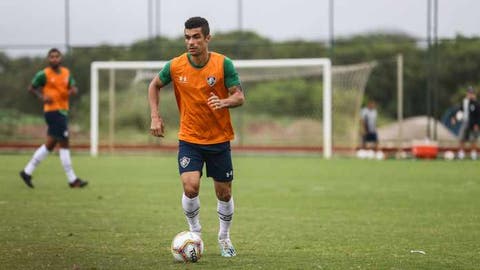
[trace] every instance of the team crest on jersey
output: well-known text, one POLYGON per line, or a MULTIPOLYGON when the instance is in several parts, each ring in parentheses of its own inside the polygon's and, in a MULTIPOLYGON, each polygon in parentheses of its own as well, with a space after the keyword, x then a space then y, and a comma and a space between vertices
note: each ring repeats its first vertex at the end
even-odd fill
POLYGON ((179 162, 181 167, 184 168, 185 168, 189 165, 190 161, 190 158, 189 158, 185 156, 181 158, 180 158, 179 162))
POLYGON ((209 86, 211 86, 215 85, 216 81, 216 78, 214 76, 210 76, 208 77, 207 78, 207 82, 209 86))

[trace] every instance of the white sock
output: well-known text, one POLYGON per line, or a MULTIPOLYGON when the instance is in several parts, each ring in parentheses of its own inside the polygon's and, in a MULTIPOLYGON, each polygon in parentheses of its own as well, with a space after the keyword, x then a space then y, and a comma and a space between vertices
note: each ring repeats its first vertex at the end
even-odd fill
POLYGON ((60 148, 59 153, 60 159, 63 167, 68 179, 69 184, 70 183, 74 182, 77 178, 72 167, 71 156, 70 158, 70 153, 69 149, 65 148, 60 148))
POLYGON ((201 226, 199 220, 200 203, 199 196, 193 197, 195 198, 188 198, 183 192, 182 197, 182 205, 187 221, 188 222, 190 231, 195 232, 201 232, 201 226))
POLYGON ((217 211, 219 218, 219 228, 218 239, 229 239, 230 237, 229 233, 232 220, 234 211, 234 204, 233 197, 227 202, 217 200, 217 211))
POLYGON ((476 150, 472 150, 470 154, 472 159, 475 160, 477 159, 477 151, 476 150))
POLYGON ((35 152, 30 160, 24 169, 24 172, 29 175, 32 175, 33 172, 40 162, 48 156, 49 152, 45 145, 41 145, 35 152))

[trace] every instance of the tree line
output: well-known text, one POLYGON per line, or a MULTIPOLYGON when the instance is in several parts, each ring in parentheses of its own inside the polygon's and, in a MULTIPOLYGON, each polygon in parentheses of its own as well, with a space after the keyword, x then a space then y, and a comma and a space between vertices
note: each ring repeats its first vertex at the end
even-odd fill
MULTIPOLYGON (((429 48, 414 38, 405 34, 372 33, 337 39, 332 49, 321 42, 299 40, 273 41, 254 32, 243 32, 233 31, 214 35, 209 49, 225 54, 233 59, 313 58, 322 57, 330 57, 335 65, 350 64, 375 60, 378 64, 374 69, 368 82, 365 93, 365 99, 373 99, 378 103, 381 111, 385 116, 394 118, 396 113, 396 55, 400 53, 404 55, 404 109, 405 117, 427 114, 427 82, 432 70, 436 70, 438 81, 436 86, 438 113, 437 118, 441 118, 441 113, 460 101, 467 86, 471 85, 480 90, 480 37, 468 37, 458 36, 453 39, 439 41, 438 46, 429 48), (436 64, 430 60, 434 48, 437 56, 436 64)), ((183 38, 172 38, 158 37, 150 40, 141 40, 128 46, 118 46, 102 45, 94 47, 74 47, 65 54, 64 64, 70 68, 75 77, 82 98, 89 94, 90 72, 90 62, 114 60, 120 61, 137 60, 153 61, 166 60, 185 52, 183 38)), ((42 112, 37 100, 25 94, 27 87, 35 73, 46 65, 45 57, 32 57, 12 58, 0 51, 0 97, 1 115, 11 115, 13 111, 30 114, 42 112)))

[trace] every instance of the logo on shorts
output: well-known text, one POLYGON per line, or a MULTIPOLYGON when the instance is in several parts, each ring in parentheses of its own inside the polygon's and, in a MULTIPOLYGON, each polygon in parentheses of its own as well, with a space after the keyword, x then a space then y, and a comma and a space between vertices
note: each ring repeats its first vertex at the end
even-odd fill
POLYGON ((63 135, 66 139, 68 136, 68 131, 64 131, 63 135))
POLYGON ((185 157, 180 158, 179 162, 181 167, 184 168, 185 168, 189 165, 190 161, 190 158, 183 156, 185 157))
POLYGON ((227 179, 228 178, 233 177, 233 170, 232 170, 228 172, 226 174, 227 179))
POLYGON ((209 86, 213 86, 216 82, 216 78, 214 76, 211 76, 207 77, 207 82, 209 86))

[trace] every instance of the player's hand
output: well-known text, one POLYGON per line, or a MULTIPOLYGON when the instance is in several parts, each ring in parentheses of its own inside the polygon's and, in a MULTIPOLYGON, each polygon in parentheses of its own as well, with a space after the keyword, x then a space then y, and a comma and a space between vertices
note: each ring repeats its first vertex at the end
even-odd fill
POLYGON ((456 121, 455 117, 451 117, 450 122, 450 123, 452 126, 456 125, 456 121))
POLYGON ((151 122, 151 126, 150 131, 151 135, 152 135, 156 137, 164 137, 164 126, 163 119, 159 117, 152 117, 151 122))
POLYGON ((68 91, 68 94, 71 95, 76 95, 78 93, 78 89, 75 87, 70 87, 68 91))
POLYGON ((44 95, 43 94, 42 100, 43 98, 43 103, 47 104, 51 104, 53 100, 52 99, 50 96, 44 95))
POLYGON ((226 105, 215 93, 211 92, 210 95, 209 99, 208 97, 207 103, 212 109, 216 110, 221 109, 225 107, 226 107, 226 105))

